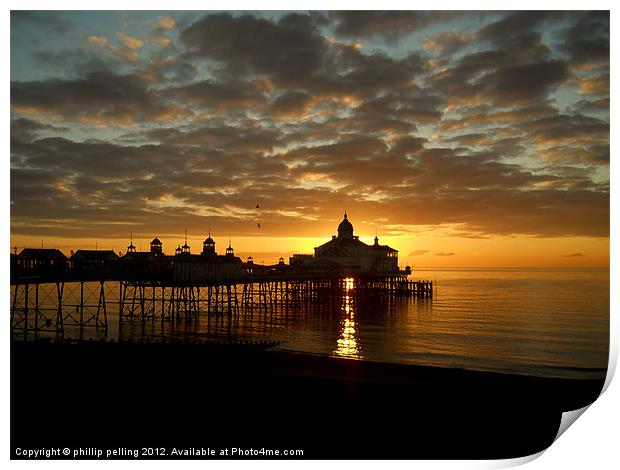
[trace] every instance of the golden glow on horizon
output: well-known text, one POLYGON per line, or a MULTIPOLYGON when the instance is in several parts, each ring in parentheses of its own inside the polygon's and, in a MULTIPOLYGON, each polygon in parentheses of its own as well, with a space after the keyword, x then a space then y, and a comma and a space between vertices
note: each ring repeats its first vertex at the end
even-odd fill
MULTIPOLYGON (((379 244, 390 245, 399 251, 399 266, 419 267, 609 267, 610 247, 608 238, 569 237, 543 238, 516 236, 481 238, 469 238, 454 236, 435 230, 412 236, 382 236, 379 231, 379 244)), ((236 237, 232 233, 232 244, 236 255, 244 259, 251 255, 257 263, 274 264, 282 255, 288 263, 288 257, 295 253, 314 254, 314 248, 328 241, 332 237, 236 237)), ((50 238, 13 235, 11 239, 10 253, 16 245, 19 251, 25 247, 40 248, 43 239, 43 247, 61 249, 68 257, 71 250, 90 249, 112 250, 124 254, 129 243, 129 236, 125 239, 96 239, 50 238)), ((157 234, 162 241, 165 254, 173 254, 178 244, 183 244, 183 234, 173 237, 157 234)), ((200 253, 205 236, 196 237, 188 230, 188 241, 192 253, 200 253)), ((148 251, 150 241, 155 234, 147 238, 134 235, 134 245, 141 251, 148 251)), ((223 252, 228 243, 228 236, 213 234, 218 252, 223 252)), ((374 235, 360 235, 360 240, 372 245, 374 235)))

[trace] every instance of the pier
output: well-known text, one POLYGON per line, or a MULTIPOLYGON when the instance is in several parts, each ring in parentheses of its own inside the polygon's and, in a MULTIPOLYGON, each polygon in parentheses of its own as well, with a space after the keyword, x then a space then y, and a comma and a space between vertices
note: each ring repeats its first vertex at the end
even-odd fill
POLYGON ((68 258, 60 250, 27 248, 11 256, 11 327, 13 332, 63 332, 66 325, 108 329, 108 311, 118 311, 118 323, 156 321, 196 321, 203 317, 227 315, 236 316, 285 309, 311 310, 319 306, 340 307, 345 299, 348 304, 382 304, 409 299, 429 299, 433 297, 433 282, 424 280, 410 280, 411 267, 398 267, 398 250, 380 243, 376 235, 373 244, 363 243, 355 233, 346 211, 335 235, 330 240, 314 249, 314 254, 295 254, 286 264, 282 256, 275 265, 256 265, 250 255, 245 263, 235 255, 230 238, 224 255, 218 255, 210 231, 199 254, 192 254, 185 231, 184 246, 179 245, 174 255, 165 255, 161 241, 156 235, 150 243, 150 252, 136 251, 132 235, 126 253, 120 257, 112 250, 78 250, 68 258))
POLYGON ((278 276, 255 274, 239 280, 221 280, 217 282, 185 282, 150 279, 103 279, 66 277, 62 279, 32 278, 15 279, 11 287, 11 329, 14 334, 25 334, 43 332, 63 333, 65 326, 76 326, 82 328, 108 328, 108 312, 112 309, 118 312, 118 322, 125 323, 153 321, 197 321, 204 317, 227 315, 234 316, 272 312, 276 309, 312 309, 318 306, 340 304, 346 296, 349 302, 390 302, 409 299, 429 299, 433 297, 433 281, 410 281, 405 274, 387 277, 350 277, 283 275, 278 276))

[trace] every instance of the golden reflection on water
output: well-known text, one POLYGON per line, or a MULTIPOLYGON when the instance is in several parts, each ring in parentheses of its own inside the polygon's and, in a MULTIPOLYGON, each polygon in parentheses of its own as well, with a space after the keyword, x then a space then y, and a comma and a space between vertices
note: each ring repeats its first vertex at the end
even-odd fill
POLYGON ((345 293, 343 300, 343 305, 342 312, 344 315, 340 322, 340 336, 337 342, 337 347, 334 353, 339 356, 343 356, 357 358, 363 358, 358 343, 357 338, 358 334, 357 329, 357 325, 355 321, 355 313, 353 305, 352 297, 350 293, 354 286, 354 280, 351 278, 347 278, 344 285, 345 293))

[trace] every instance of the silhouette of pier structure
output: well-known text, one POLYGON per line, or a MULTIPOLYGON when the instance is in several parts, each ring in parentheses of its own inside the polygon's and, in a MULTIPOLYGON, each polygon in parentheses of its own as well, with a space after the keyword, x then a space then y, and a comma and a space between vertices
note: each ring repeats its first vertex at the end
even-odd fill
POLYGON ((433 282, 408 280, 412 268, 398 268, 398 250, 381 244, 376 236, 372 245, 365 244, 353 235, 353 227, 345 213, 336 235, 315 250, 314 255, 292 255, 287 265, 281 257, 277 264, 267 266, 255 264, 250 256, 245 263, 234 254, 230 238, 224 255, 218 255, 210 231, 200 254, 192 254, 185 234, 184 244, 176 249, 174 256, 165 255, 159 237, 152 239, 149 252, 137 252, 132 238, 124 256, 118 256, 113 250, 79 250, 67 258, 59 249, 25 249, 11 255, 11 326, 13 332, 30 332, 55 331, 61 333, 67 325, 108 329, 108 311, 117 311, 119 323, 142 321, 197 320, 204 316, 273 311, 278 308, 309 309, 314 305, 340 303, 345 296, 352 302, 392 302, 398 299, 427 299, 433 297, 433 282))
POLYGON ((256 274, 235 281, 184 282, 148 279, 133 280, 79 279, 17 279, 12 286, 11 307, 11 328, 14 333, 56 332, 61 334, 66 326, 89 327, 108 329, 108 312, 117 311, 119 323, 153 321, 198 321, 202 317, 273 312, 277 309, 310 310, 318 306, 340 305, 345 296, 352 302, 377 303, 385 304, 410 299, 428 299, 433 297, 433 281, 410 281, 404 275, 385 277, 301 276, 275 276, 256 274))

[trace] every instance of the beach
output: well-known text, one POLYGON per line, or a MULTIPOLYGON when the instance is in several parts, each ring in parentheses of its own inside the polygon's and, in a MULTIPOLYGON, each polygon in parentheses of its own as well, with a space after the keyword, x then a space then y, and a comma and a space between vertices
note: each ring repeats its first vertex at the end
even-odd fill
MULTIPOLYGON (((303 456, 278 457, 316 459, 513 458, 544 450, 555 438, 563 411, 581 408, 595 400, 602 388, 606 371, 588 371, 599 378, 583 380, 546 378, 435 367, 390 364, 271 350, 260 345, 237 345, 176 342, 13 342, 11 348, 11 446, 14 459, 16 448, 164 448, 167 455, 142 455, 138 458, 233 458, 229 456, 172 455, 171 449, 302 449, 303 456)), ((274 457, 248 454, 236 458, 274 457)), ((108 458, 129 458, 122 454, 108 458)))

